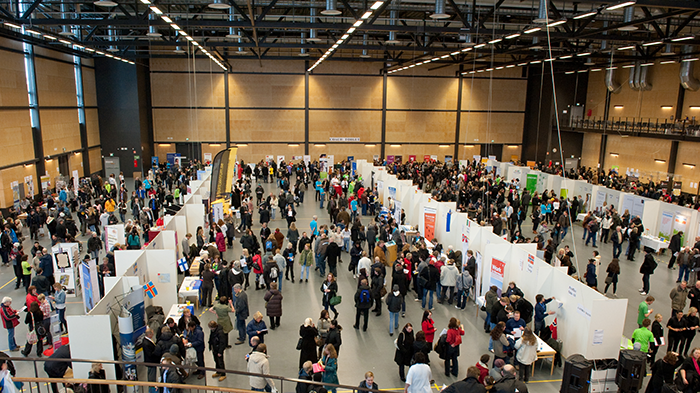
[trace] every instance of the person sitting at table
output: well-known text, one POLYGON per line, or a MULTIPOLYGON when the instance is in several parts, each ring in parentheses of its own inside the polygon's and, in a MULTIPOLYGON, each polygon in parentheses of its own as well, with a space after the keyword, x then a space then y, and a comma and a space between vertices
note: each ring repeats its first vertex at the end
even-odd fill
POLYGON ((185 308, 181 317, 179 321, 178 322, 177 326, 180 332, 184 332, 187 328, 189 322, 192 321, 197 325, 195 326, 201 326, 200 322, 197 316, 193 315, 190 310, 189 308, 185 308))
POLYGON ((510 316, 510 317, 506 323, 506 333, 518 337, 522 336, 522 332, 526 326, 526 322, 520 318, 520 311, 514 311, 510 316))
POLYGON ((161 333, 162 331, 162 327, 168 327, 173 334, 180 334, 181 332, 172 317, 169 317, 161 327, 156 333, 156 341, 160 340, 161 333))

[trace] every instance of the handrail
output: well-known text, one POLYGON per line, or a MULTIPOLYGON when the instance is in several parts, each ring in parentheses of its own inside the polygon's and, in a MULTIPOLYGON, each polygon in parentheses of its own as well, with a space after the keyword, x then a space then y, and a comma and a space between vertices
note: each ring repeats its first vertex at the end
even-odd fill
POLYGON ((50 383, 73 384, 90 384, 128 386, 155 387, 158 388, 165 387, 186 390, 190 390, 194 388, 201 387, 205 390, 210 391, 216 391, 230 393, 253 393, 253 391, 244 389, 224 387, 209 385, 177 384, 157 382, 137 381, 116 380, 96 379, 55 378, 20 377, 13 377, 12 380, 16 382, 35 383, 50 383))
MULTIPOLYGON (((237 370, 225 369, 220 369, 209 367, 201 367, 189 365, 167 365, 160 363, 152 363, 125 361, 90 359, 76 359, 72 358, 68 359, 58 358, 11 357, 7 359, 13 362, 33 362, 37 371, 36 363, 50 361, 76 363, 95 363, 119 365, 125 365, 151 367, 169 367, 187 370, 190 375, 195 371, 216 372, 221 371, 228 374, 251 377, 257 377, 277 380, 281 382, 298 383, 302 383, 321 386, 329 386, 346 390, 373 393, 380 393, 382 391, 356 386, 337 384, 292 378, 267 374, 260 374, 237 370)), ((137 385, 132 382, 144 382, 142 381, 118 381, 128 385, 137 385)), ((155 382, 145 382, 147 387, 155 382)), ((12 379, 20 382, 19 376, 12 379)), ((64 382, 68 379, 58 379, 59 382, 64 382)), ((184 385, 190 388, 199 385, 184 385)))
POLYGON ((614 117, 608 117, 607 121, 604 117, 578 117, 565 121, 564 126, 568 126, 572 128, 578 128, 635 133, 645 133, 666 134, 680 136, 700 136, 700 122, 694 119, 679 119, 673 120, 666 118, 646 118, 614 117))

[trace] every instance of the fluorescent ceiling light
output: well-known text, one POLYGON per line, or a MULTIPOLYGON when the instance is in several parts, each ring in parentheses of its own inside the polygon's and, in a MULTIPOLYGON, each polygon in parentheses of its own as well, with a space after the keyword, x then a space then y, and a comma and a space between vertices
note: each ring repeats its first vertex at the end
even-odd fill
POLYGON ((618 68, 615 66, 611 67, 607 67, 606 70, 614 70, 618 68))
POLYGON ((643 63, 639 66, 649 66, 654 65, 654 62, 649 62, 645 63, 643 63))
POLYGON ((360 27, 358 26, 362 25, 363 21, 361 20, 356 21, 353 25, 353 27, 360 27))
POLYGON ((645 47, 647 46, 650 46, 663 44, 663 41, 659 40, 660 41, 655 41, 644 43, 641 45, 645 47))
POLYGON ((518 33, 514 33, 514 34, 509 35, 504 38, 508 39, 511 39, 519 37, 522 34, 518 33))
POLYGON ((492 40, 487 43, 492 44, 497 43, 502 41, 502 38, 499 38, 492 40))
POLYGON ((534 27, 523 31, 524 34, 528 34, 536 32, 541 30, 541 28, 539 27, 534 27))
POLYGON ((71 45, 72 43, 69 41, 61 39, 60 41, 59 39, 59 42, 67 45, 71 45))
POLYGON ((566 56, 561 56, 560 59, 568 59, 573 57, 573 55, 564 55, 566 56))
POLYGON ((634 1, 627 1, 616 4, 605 8, 606 11, 610 11, 622 8, 633 5, 637 2, 633 0, 634 1))
POLYGON ((483 43, 481 44, 475 45, 474 48, 477 49, 481 48, 486 46, 487 45, 483 43))
POLYGON ((548 25, 547 23, 547 27, 553 27, 564 24, 568 21, 566 19, 562 19, 560 20, 556 20, 558 21, 550 22, 548 25))
POLYGON ((351 34, 357 29, 354 27, 350 27, 352 28, 348 29, 347 34, 351 34))
POLYGON ((170 24, 171 27, 175 30, 180 30, 180 27, 178 25, 174 24, 170 24))
POLYGON ((574 71, 569 71, 565 72, 565 74, 573 74, 576 72, 574 71))
POLYGON ((591 55, 591 52, 586 52, 577 54, 575 55, 579 57, 587 56, 591 55))
POLYGON ((500 66, 495 68, 496 70, 500 70, 504 68, 504 66, 500 66))
POLYGON ((381 7, 384 2, 382 1, 377 1, 369 8, 372 10, 376 10, 381 7))
POLYGON ((630 50, 635 49, 635 45, 628 45, 630 46, 626 46, 617 48, 617 50, 623 51, 626 50, 630 50))
POLYGON ((671 41, 676 42, 688 40, 691 40, 695 38, 695 37, 691 35, 691 36, 680 37, 672 38, 671 41))
POLYGON ((586 13, 585 13, 574 16, 573 19, 577 19, 575 20, 586 18, 588 17, 597 15, 598 12, 596 11, 591 11, 586 13))
POLYGON ((699 60, 699 58, 686 58, 688 59, 683 59, 682 62, 690 62, 699 60))
POLYGON ((669 64, 676 63, 676 61, 674 60, 667 60, 665 61, 661 61, 660 64, 669 64))
POLYGON ((592 69, 589 71, 594 72, 600 71, 603 69, 599 68, 594 68, 596 69, 592 69))
POLYGON ((171 19, 167 16, 162 14, 161 19, 167 23, 173 23, 171 19))
POLYGON ((516 66, 513 64, 509 65, 508 65, 504 68, 512 68, 516 66))
POLYGON ((49 35, 44 35, 44 38, 50 40, 57 40, 57 38, 49 35))
POLYGON ((451 55, 454 56, 459 54, 461 52, 459 51, 455 51, 457 52, 452 52, 451 55))
POLYGON ((152 3, 148 0, 139 0, 144 4, 149 5, 152 3))
POLYGON ((622 68, 632 68, 636 65, 632 64, 630 64, 622 66, 622 68))
POLYGON ((541 63, 541 60, 537 60, 535 61, 531 61, 530 64, 537 64, 541 63))
POLYGON ((162 15, 163 14, 161 10, 158 7, 154 6, 150 6, 149 8, 155 13, 158 15, 162 15))
POLYGON ((14 29, 19 29, 22 27, 13 23, 8 22, 4 22, 5 25, 9 27, 16 28, 14 29))
POLYGON ((28 29, 26 29, 25 32, 31 34, 37 35, 41 35, 42 33, 39 32, 34 30, 28 29))
POLYGON ((372 12, 370 11, 365 12, 362 16, 361 19, 361 20, 365 20, 369 18, 372 14, 372 12))

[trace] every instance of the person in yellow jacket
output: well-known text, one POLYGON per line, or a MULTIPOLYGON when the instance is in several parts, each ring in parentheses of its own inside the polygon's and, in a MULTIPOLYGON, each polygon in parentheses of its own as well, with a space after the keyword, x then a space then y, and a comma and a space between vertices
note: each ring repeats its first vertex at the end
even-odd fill
POLYGON ((116 204, 113 198, 110 197, 105 203, 105 211, 111 214, 112 213, 115 211, 116 204))

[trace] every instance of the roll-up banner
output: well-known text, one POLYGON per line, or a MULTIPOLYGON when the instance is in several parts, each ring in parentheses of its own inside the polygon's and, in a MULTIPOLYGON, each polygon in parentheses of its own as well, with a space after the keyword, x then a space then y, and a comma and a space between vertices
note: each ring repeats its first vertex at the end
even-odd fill
POLYGON ((231 192, 235 172, 237 148, 230 148, 217 153, 212 164, 212 171, 210 191, 210 198, 213 200, 224 198, 231 192))

